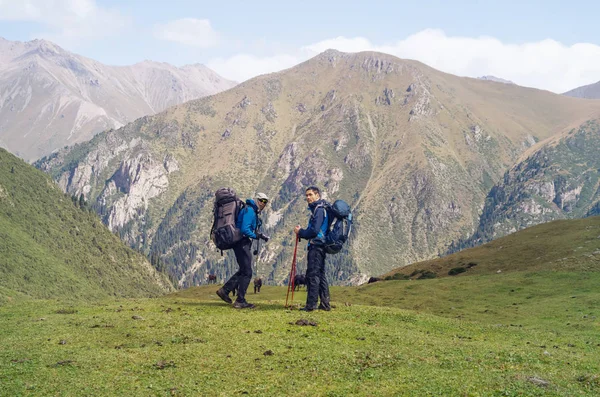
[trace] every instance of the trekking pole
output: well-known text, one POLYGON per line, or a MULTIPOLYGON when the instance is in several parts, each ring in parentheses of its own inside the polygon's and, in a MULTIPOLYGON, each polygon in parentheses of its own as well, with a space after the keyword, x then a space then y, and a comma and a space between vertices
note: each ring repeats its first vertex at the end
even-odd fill
POLYGON ((293 304, 295 288, 296 267, 297 262, 296 259, 296 255, 294 255, 293 266, 293 274, 291 282, 291 288, 292 290, 290 306, 291 305, 293 304))
POLYGON ((291 288, 292 294, 292 298, 290 303, 293 302, 294 290, 294 281, 296 273, 297 250, 299 239, 298 235, 296 238, 295 245, 292 263, 288 284, 288 288, 286 297, 286 301, 285 308, 289 307, 288 304, 288 300, 290 292, 290 288, 291 288))
POLYGON ((296 240, 294 252, 292 264, 290 272, 290 278, 288 282, 288 294, 286 297, 286 307, 288 307, 288 298, 290 290, 291 288, 291 297, 290 306, 293 302, 295 287, 296 266, 297 260, 297 247, 299 239, 300 238, 296 237, 296 240))
POLYGON ((288 287, 286 297, 286 302, 285 306, 287 309, 288 305, 288 301, 290 292, 290 288, 293 288, 294 281, 295 275, 295 269, 296 255, 297 243, 298 241, 296 237, 296 245, 294 249, 294 253, 291 267, 290 272, 290 274, 288 282, 288 287))

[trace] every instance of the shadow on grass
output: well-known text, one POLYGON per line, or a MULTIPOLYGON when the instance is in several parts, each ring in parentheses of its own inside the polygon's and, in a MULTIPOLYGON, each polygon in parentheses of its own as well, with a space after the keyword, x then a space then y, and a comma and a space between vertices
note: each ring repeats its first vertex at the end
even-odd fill
POLYGON ((176 304, 191 307, 221 307, 225 309, 238 310, 247 312, 256 311, 268 311, 266 310, 283 311, 288 310, 297 311, 296 305, 301 307, 304 305, 299 302, 294 303, 293 309, 286 309, 283 302, 274 303, 261 301, 255 302, 249 300, 249 302, 255 304, 255 309, 236 309, 231 305, 224 302, 216 301, 195 301, 191 300, 185 301, 178 301, 176 304))

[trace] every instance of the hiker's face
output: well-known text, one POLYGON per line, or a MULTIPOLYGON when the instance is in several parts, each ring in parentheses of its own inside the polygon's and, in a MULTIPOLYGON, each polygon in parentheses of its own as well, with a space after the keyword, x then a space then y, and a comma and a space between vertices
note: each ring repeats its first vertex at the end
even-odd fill
POLYGON ((257 203, 257 205, 260 211, 261 211, 266 207, 267 203, 267 201, 262 200, 258 200, 257 203))
POLYGON ((307 203, 310 204, 320 199, 320 195, 317 193, 311 190, 307 190, 305 194, 307 203))

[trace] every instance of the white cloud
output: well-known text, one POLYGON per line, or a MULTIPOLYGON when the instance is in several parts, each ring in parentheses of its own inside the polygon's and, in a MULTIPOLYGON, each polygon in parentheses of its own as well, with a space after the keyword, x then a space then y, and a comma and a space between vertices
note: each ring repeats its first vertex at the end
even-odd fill
POLYGON ((469 38, 465 37, 449 37, 439 30, 424 30, 392 45, 384 50, 400 57, 416 59, 440 70, 457 75, 475 77, 486 75, 492 75, 509 80, 521 85, 550 90, 559 93, 600 80, 600 46, 589 44, 578 44, 567 46, 551 39, 519 44, 506 44, 497 39, 490 37, 469 38))
POLYGON ((226 78, 240 82, 259 75, 279 71, 293 66, 308 58, 297 55, 283 54, 267 57, 259 57, 247 54, 240 54, 227 58, 218 58, 210 60, 207 65, 210 68, 226 78))
POLYGON ((22 0, 18 1, 8 0, 0 0, 0 20, 23 21, 36 22, 43 26, 44 32, 35 35, 36 38, 42 37, 64 45, 72 45, 85 40, 109 36, 119 33, 127 24, 129 20, 114 9, 110 9, 98 6, 95 0, 22 0))
POLYGON ((0 0, 0 20, 6 20, 17 21, 28 20, 26 21, 36 20, 41 17, 41 11, 39 5, 40 2, 25 0, 18 2, 7 0, 0 0))
POLYGON ((250 55, 237 55, 230 58, 210 61, 207 65, 226 77, 241 81, 256 75, 277 71, 294 65, 330 48, 346 52, 355 52, 369 50, 382 52, 405 58, 417 60, 439 70, 461 76, 477 77, 485 75, 491 75, 512 81, 518 84, 562 93, 576 87, 600 81, 600 46, 594 44, 582 43, 567 46, 554 40, 548 39, 540 41, 517 44, 504 43, 495 38, 484 36, 474 38, 454 36, 447 36, 442 30, 426 29, 401 40, 385 44, 374 44, 364 37, 349 38, 339 37, 325 40, 302 47, 295 51, 266 57, 258 57, 250 55))
POLYGON ((371 50, 374 46, 366 39, 361 37, 353 38, 346 38, 342 36, 325 40, 303 47, 302 50, 317 54, 330 49, 335 49, 344 52, 357 52, 371 50))
POLYGON ((202 48, 207 48, 215 46, 219 40, 219 35, 212 28, 209 20, 205 19, 183 18, 163 24, 155 25, 154 31, 155 37, 164 40, 176 42, 191 46, 202 48))

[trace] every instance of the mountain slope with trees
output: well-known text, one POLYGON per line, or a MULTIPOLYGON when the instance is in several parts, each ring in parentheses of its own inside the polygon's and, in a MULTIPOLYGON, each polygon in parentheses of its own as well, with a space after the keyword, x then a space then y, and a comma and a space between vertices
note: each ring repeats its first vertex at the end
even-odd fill
MULTIPOLYGON (((551 138, 600 115, 600 101, 586 101, 534 89, 445 74, 416 61, 404 60, 385 54, 370 52, 347 54, 329 50, 291 69, 251 79, 225 92, 176 106, 154 116, 144 117, 121 128, 100 134, 90 142, 62 150, 38 162, 37 166, 50 173, 69 194, 84 195, 102 217, 105 223, 128 243, 150 255, 158 255, 182 286, 202 283, 211 272, 222 280, 236 268, 230 255, 222 257, 209 241, 214 190, 222 186, 233 186, 242 197, 251 197, 257 191, 263 191, 273 198, 264 216, 265 232, 273 239, 263 246, 257 259, 257 273, 272 283, 285 283, 293 248, 292 226, 308 222, 303 190, 310 185, 322 186, 326 199, 343 198, 352 205, 355 215, 354 234, 346 252, 329 258, 332 282, 357 284, 367 280, 368 276, 445 253, 450 243, 470 235, 476 230, 487 193, 526 151, 551 138)), ((305 252, 300 250, 299 263, 303 264, 305 252)))
POLYGON ((504 178, 489 191, 477 230, 473 235, 452 245, 450 251, 454 252, 463 248, 475 246, 533 225, 559 219, 572 219, 600 215, 600 120, 591 120, 561 136, 551 139, 505 173, 504 178))

